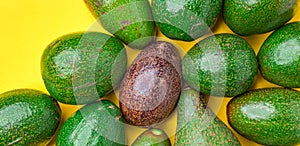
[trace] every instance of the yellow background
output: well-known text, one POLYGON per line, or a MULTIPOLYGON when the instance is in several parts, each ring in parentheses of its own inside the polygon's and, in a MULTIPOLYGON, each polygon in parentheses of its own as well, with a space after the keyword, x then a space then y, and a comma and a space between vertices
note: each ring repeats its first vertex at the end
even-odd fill
MULTIPOLYGON (((0 74, 0 93, 14 89, 21 88, 31 88, 40 90, 47 92, 42 80, 40 72, 40 59, 44 49, 51 41, 64 34, 80 31, 91 30, 91 29, 104 32, 99 26, 95 26, 95 19, 90 13, 82 0, 52 0, 48 1, 44 0, 20 0, 12 1, 10 0, 0 1, 0 63, 1 67, 0 74)), ((220 98, 214 98, 212 97, 210 101, 210 105, 215 113, 217 113, 219 118, 227 124, 225 113, 225 106, 229 100, 229 98, 223 100, 220 98), (218 111, 218 105, 221 104, 221 107, 218 111)), ((262 35, 256 35, 245 38, 254 48, 256 53, 265 39, 270 33, 262 35)), ((161 127, 170 135, 174 134, 176 121, 176 116, 172 116, 170 121, 165 124, 161 127)), ((220 33, 227 32, 232 33, 222 20, 220 19, 213 30, 214 33, 220 33)), ((78 107, 76 106, 65 105, 61 104, 64 120, 72 114, 78 107)), ((269 87, 276 86, 266 81, 259 75, 253 88, 269 87)), ((144 129, 129 129, 129 142, 131 143, 144 129)), ((245 146, 249 146, 258 145, 239 136, 235 133, 238 137, 241 143, 245 146)), ((178 41, 173 41, 187 50, 197 42, 186 43, 178 41)), ((291 21, 300 21, 300 11, 298 11, 296 15, 291 21)), ((51 146, 54 142, 53 140, 51 146)))

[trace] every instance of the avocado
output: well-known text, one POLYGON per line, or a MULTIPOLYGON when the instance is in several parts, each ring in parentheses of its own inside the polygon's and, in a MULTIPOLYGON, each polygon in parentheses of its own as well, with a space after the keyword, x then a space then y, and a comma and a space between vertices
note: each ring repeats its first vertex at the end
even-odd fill
POLYGON ((236 131, 241 135, 248 139, 264 145, 295 145, 300 143, 300 137, 299 133, 300 129, 299 125, 300 121, 300 92, 295 90, 284 88, 265 88, 255 89, 247 92, 241 95, 235 97, 228 103, 227 108, 227 115, 228 121, 232 128, 236 131))
POLYGON ((58 38, 48 45, 44 51, 41 60, 41 72, 44 83, 50 95, 60 102, 67 104, 85 104, 96 100, 104 96, 112 91, 114 86, 117 87, 127 68, 127 54, 123 44, 116 38, 103 33, 95 32, 75 32, 73 33, 67 34, 58 38))
POLYGON ((132 146, 172 146, 169 137, 167 135, 163 130, 155 128, 152 128, 145 131, 140 135, 138 137, 133 143, 132 146))
POLYGON ((267 80, 271 82, 284 87, 293 88, 300 88, 300 21, 296 22, 290 23, 282 27, 274 32, 265 40, 258 53, 258 59, 259 69, 263 77, 267 80))
POLYGON ((190 146, 203 145, 216 145, 233 146, 237 146, 241 145, 231 130, 220 120, 216 116, 206 104, 203 99, 202 95, 198 92, 188 87, 182 91, 178 104, 177 115, 177 126, 175 138, 175 146, 190 145, 190 146))
POLYGON ((55 133, 59 126, 61 119, 61 110, 57 102, 53 98, 46 94, 40 91, 33 89, 14 89, 0 94, 0 146, 18 145, 22 146, 35 145, 46 145, 51 139, 55 133))
POLYGON ((251 87, 255 80, 256 75, 258 71, 258 67, 255 53, 251 46, 242 38, 236 35, 232 34, 216 34, 215 36, 211 36, 201 41, 190 49, 184 57, 182 63, 183 72, 183 76, 187 84, 196 90, 205 94, 210 95, 223 97, 224 96, 228 97, 237 95, 243 93, 251 87))
POLYGON ((156 29, 151 10, 148 0, 89 0, 84 0, 87 6, 94 17, 97 18, 105 29, 116 36, 119 39, 129 46, 136 49, 143 49, 147 45, 153 41, 156 33, 156 29))
POLYGON ((186 41, 192 41, 198 38, 208 32, 215 24, 221 11, 222 5, 222 0, 204 0, 206 1, 200 0, 152 0, 152 11, 154 19, 156 23, 159 27, 162 33, 166 36, 172 39, 186 41))
POLYGON ((118 146, 126 145, 124 121, 121 113, 118 107, 111 102, 107 100, 100 100, 102 101, 97 101, 86 105, 80 109, 76 111, 73 115, 66 120, 62 126, 58 134, 56 141, 56 146, 86 146, 84 145, 93 146, 111 146, 109 145, 118 146))
POLYGON ((297 0, 250 0, 252 1, 246 0, 224 0, 223 11, 223 18, 225 22, 233 32, 237 33, 237 34, 245 36, 257 34, 262 34, 274 30, 283 25, 291 19, 294 15, 297 9, 297 0))
POLYGON ((135 59, 124 76, 120 86, 119 98, 120 108, 126 121, 131 125, 149 127, 161 122, 169 116, 175 108, 180 94, 181 86, 181 59, 175 47, 170 43, 162 41, 158 41, 147 46, 135 59))

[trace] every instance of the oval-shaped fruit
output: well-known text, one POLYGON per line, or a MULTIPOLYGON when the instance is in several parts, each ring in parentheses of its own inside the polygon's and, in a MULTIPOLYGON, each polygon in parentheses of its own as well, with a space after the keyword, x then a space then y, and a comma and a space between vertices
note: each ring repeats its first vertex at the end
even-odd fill
POLYGON ((190 49, 184 57, 182 65, 183 67, 183 74, 184 78, 188 85, 201 92, 208 95, 219 96, 234 96, 242 93, 246 91, 253 83, 255 79, 256 75, 258 71, 258 67, 255 53, 251 46, 245 40, 240 37, 236 35, 230 34, 217 34, 217 35, 209 37, 200 42, 190 49))
POLYGON ((138 137, 133 143, 132 146, 172 146, 169 137, 167 135, 163 130, 155 128, 152 128, 145 131, 140 135, 138 137))
POLYGON ((120 100, 120 107, 123 114, 125 118, 130 124, 138 126, 149 126, 157 123, 168 117, 175 107, 178 98, 180 93, 181 85, 181 63, 180 58, 175 47, 171 44, 166 42, 155 42, 144 49, 136 58, 125 75, 122 81, 120 88, 120 92, 119 96, 120 100))
POLYGON ((175 137, 175 146, 180 146, 187 145, 191 146, 206 145, 210 145, 217 146, 221 145, 228 146, 237 146, 241 145, 231 130, 220 120, 217 117, 206 104, 203 99, 203 96, 196 91, 189 88, 185 88, 182 92, 178 102, 177 125, 177 131, 175 137))
POLYGON ((223 13, 223 17, 225 22, 229 27, 232 31, 240 35, 247 35, 260 34, 268 32, 273 30, 283 25, 287 22, 293 17, 295 12, 298 8, 297 7, 297 0, 224 0, 223 13))
POLYGON ((122 43, 118 39, 102 33, 96 32, 79 32, 65 35, 53 41, 45 50, 42 56, 41 63, 41 71, 44 83, 50 95, 60 102, 67 104, 85 104, 96 100, 99 98, 104 96, 113 90, 113 85, 116 86, 119 82, 125 73, 127 68, 127 56, 126 51, 122 43))
POLYGON ((277 88, 264 88, 262 89, 255 89, 233 98, 227 105, 227 114, 228 120, 231 126, 240 134, 248 139, 264 145, 295 145, 300 143, 299 130, 300 132, 299 122, 300 124, 300 92, 291 89, 277 88))
POLYGON ((61 112, 60 108, 58 104, 53 98, 46 94, 40 91, 31 89, 16 89, 1 94, 0 97, 0 145, 46 145, 54 135, 58 127, 61 120, 61 112))
POLYGON ((155 23, 154 23, 149 2, 146 0, 108 0, 110 1, 104 0, 84 0, 87 6, 93 15, 99 20, 103 27, 118 38, 131 47, 138 49, 143 49, 147 45, 152 42, 156 33, 155 23))
POLYGON ((86 105, 77 111, 69 118, 65 122, 62 126, 58 134, 56 142, 56 146, 86 146, 84 145, 93 146, 108 146, 112 145, 116 146, 120 145, 125 145, 126 143, 124 121, 122 115, 118 107, 111 102, 107 100, 102 100, 86 105))
POLYGON ((222 5, 222 0, 204 0, 206 1, 200 0, 152 0, 152 10, 154 19, 157 24, 160 28, 163 34, 172 39, 187 41, 192 41, 198 38, 210 30, 209 29, 213 27, 221 11, 222 5))
POLYGON ((291 88, 300 88, 300 22, 293 22, 282 27, 271 34, 265 41, 259 51, 258 56, 259 69, 263 77, 267 80, 278 85, 291 88))

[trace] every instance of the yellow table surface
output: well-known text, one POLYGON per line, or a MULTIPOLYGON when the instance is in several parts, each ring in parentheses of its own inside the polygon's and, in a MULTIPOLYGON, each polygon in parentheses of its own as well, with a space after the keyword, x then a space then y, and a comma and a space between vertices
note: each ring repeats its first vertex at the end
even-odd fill
MULTIPOLYGON (((14 89, 23 88, 29 88, 41 90, 47 93, 47 91, 43 83, 40 71, 40 60, 44 49, 51 41, 64 34, 80 31, 91 30, 106 32, 99 26, 98 26, 94 18, 87 9, 83 0, 52 0, 48 1, 44 0, 18 0, 16 1, 6 0, 0 2, 0 17, 1 21, 0 26, 0 63, 1 67, 0 74, 0 93, 14 89)), ((212 98, 210 100, 210 106, 220 119, 228 125, 226 117, 226 113, 225 106, 231 98, 212 98), (217 107, 221 105, 220 109, 217 107)), ((244 38, 250 43, 257 53, 264 40, 270 33, 252 36, 244 38)), ((176 116, 173 116, 168 122, 161 126, 170 136, 175 133, 176 121, 176 116)), ((61 104, 63 120, 65 120, 80 107, 74 106, 61 104)), ((220 19, 213 30, 214 33, 233 33, 224 23, 222 19, 220 19)), ((254 88, 271 87, 277 86, 268 82, 258 75, 257 80, 253 87, 254 88)), ((130 143, 144 130, 140 128, 128 129, 128 139, 130 143)), ((235 133, 238 137, 243 146, 252 146, 259 145, 242 137, 235 133)), ((177 41, 172 41, 187 50, 196 43, 196 41, 188 43, 177 41)), ((300 12, 299 10, 291 21, 300 21, 300 12)), ((55 137, 49 145, 54 145, 55 137)), ((174 137, 171 137, 173 143, 174 137)), ((300 87, 296 90, 300 91, 300 87)), ((109 96, 114 96, 113 94, 109 96)))

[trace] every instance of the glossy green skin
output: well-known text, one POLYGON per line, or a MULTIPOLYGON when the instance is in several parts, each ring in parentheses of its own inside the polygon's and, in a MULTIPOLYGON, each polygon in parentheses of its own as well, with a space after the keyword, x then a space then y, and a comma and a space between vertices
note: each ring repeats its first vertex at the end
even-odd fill
POLYGON ((232 31, 240 35, 247 35, 260 34, 268 32, 273 30, 283 25, 287 22, 293 17, 295 12, 297 8, 297 0, 257 0, 253 1, 247 0, 224 0, 223 13, 223 17, 225 22, 229 27, 232 31))
POLYGON ((271 82, 284 87, 295 88, 300 88, 300 22, 293 22, 282 27, 278 30, 272 33, 265 41, 260 49, 258 54, 258 58, 259 68, 263 77, 267 80, 271 82))
POLYGON ((217 34, 219 35, 212 36, 201 41, 189 50, 184 57, 182 65, 183 65, 183 74, 184 78, 188 85, 201 92, 208 95, 219 96, 221 97, 226 96, 234 96, 242 93, 246 91, 252 85, 255 80, 256 75, 258 71, 258 67, 255 53, 249 44, 243 39, 238 36, 231 34, 217 34))
POLYGON ((256 89, 243 94, 239 96, 235 97, 228 103, 227 108, 227 114, 228 120, 231 126, 240 134, 248 139, 264 145, 295 145, 300 142, 299 127, 300 120, 299 116, 300 110, 300 92, 294 90, 281 88, 266 88, 262 89, 256 89))
POLYGON ((125 133, 125 129, 123 120, 122 115, 118 107, 111 102, 107 100, 104 100, 96 102, 87 105, 82 108, 74 113, 71 117, 67 119, 60 129, 56 142, 56 146, 86 146, 84 145, 93 146, 111 146, 109 145, 117 146, 126 145, 125 133))
POLYGON ((169 137, 167 135, 163 130, 159 129, 149 129, 145 131, 133 142, 132 146, 172 146, 169 137))
POLYGON ((52 42, 44 51, 41 61, 41 72, 45 85, 51 96, 52 96, 57 100, 63 103, 70 104, 83 104, 91 102, 100 98, 111 92, 114 86, 116 87, 126 70, 127 66, 127 58, 126 51, 122 43, 115 38, 105 34, 96 32, 89 32, 83 33, 74 33, 65 35, 52 42))
POLYGON ((155 22, 156 22, 163 34, 172 39, 187 41, 192 41, 198 38, 203 35, 211 29, 214 25, 217 20, 222 8, 222 0, 204 0, 206 1, 200 0, 152 0, 152 11, 155 22))
POLYGON ((108 0, 110 1, 104 0, 84 0, 91 13, 99 20, 104 28, 128 45, 133 48, 139 49, 143 49, 147 45, 152 42, 156 33, 156 29, 154 24, 150 6, 148 0, 108 0))
POLYGON ((196 91, 188 88, 184 89, 180 97, 178 105, 177 130, 175 138, 175 146, 190 145, 190 146, 203 145, 216 145, 233 146, 237 146, 241 145, 231 130, 220 120, 216 116, 206 105, 207 104, 203 101, 203 97, 196 91))
POLYGON ((0 145, 21 145, 25 146, 32 145, 46 145, 54 135, 58 127, 61 120, 61 111, 59 106, 57 102, 51 97, 43 92, 31 89, 16 89, 1 94, 0 97, 0 145))

